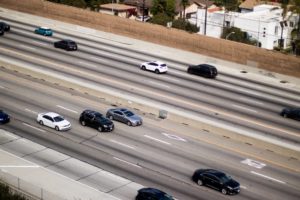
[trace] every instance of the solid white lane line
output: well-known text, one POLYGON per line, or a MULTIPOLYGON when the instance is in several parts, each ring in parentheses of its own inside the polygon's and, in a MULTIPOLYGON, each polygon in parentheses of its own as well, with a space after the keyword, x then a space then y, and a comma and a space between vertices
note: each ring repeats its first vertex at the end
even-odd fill
POLYGON ((254 171, 251 171, 251 173, 262 177, 267 179, 272 180, 276 182, 283 183, 281 184, 286 184, 286 183, 282 181, 268 176, 258 173, 254 171))
POLYGON ((34 43, 45 46, 48 44, 43 43, 33 40, 34 43))
POLYGON ((168 79, 175 82, 180 82, 180 80, 168 77, 163 77, 166 79, 168 79))
POLYGON ((22 47, 28 48, 26 49, 37 50, 35 48, 25 45, 19 45, 22 47))
POLYGON ((135 164, 129 162, 116 157, 112 157, 117 160, 125 163, 136 167, 139 168, 143 168, 135 164))
POLYGON ((173 139, 179 141, 187 142, 185 139, 178 136, 166 133, 162 132, 164 133, 161 134, 171 139, 173 139))
POLYGON ((129 145, 113 140, 109 140, 112 142, 120 145, 128 148, 134 149, 136 148, 129 145))
POLYGON ((33 165, 19 165, 21 166, 17 165, 0 165, 0 168, 38 168, 41 166, 33 165))
POLYGON ((262 105, 265 103, 260 102, 250 99, 242 97, 238 98, 241 100, 243 100, 249 102, 250 102, 257 104, 262 105))
POLYGON ((25 111, 32 112, 30 113, 38 114, 38 113, 27 108, 25 108, 25 111))
POLYGON ((164 85, 153 81, 149 81, 149 83, 163 87, 170 88, 168 85, 164 85))
POLYGON ((84 65, 88 65, 87 66, 95 68, 95 65, 93 64, 81 61, 79 63, 84 65))
POLYGON ((249 111, 257 113, 257 111, 255 110, 250 109, 245 107, 233 104, 234 108, 235 107, 249 111))
POLYGON ((64 107, 60 105, 55 105, 60 108, 74 113, 78 113, 78 112, 68 108, 64 107))
POLYGON ((152 140, 157 141, 168 145, 172 145, 169 143, 156 138, 146 135, 143 136, 152 140))
POLYGON ((36 127, 30 125, 25 123, 22 124, 24 125, 34 129, 42 132, 46 132, 46 131, 36 127))

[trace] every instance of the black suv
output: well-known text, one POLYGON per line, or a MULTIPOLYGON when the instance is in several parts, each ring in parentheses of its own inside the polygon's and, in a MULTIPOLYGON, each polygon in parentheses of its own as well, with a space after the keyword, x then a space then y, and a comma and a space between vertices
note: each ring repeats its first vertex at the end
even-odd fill
POLYGON ((81 114, 79 119, 79 123, 80 121, 81 125, 86 126, 86 125, 97 129, 97 130, 101 132, 104 131, 113 131, 114 127, 114 126, 113 122, 109 119, 105 118, 101 113, 95 111, 89 110, 84 110, 81 114))
POLYGON ((139 190, 138 191, 138 195, 136 196, 136 200, 168 200, 174 200, 174 198, 166 193, 157 189, 151 188, 143 188, 139 190))
POLYGON ((190 65, 187 70, 187 73, 193 74, 209 78, 215 78, 217 76, 218 72, 216 68, 216 67, 213 66, 208 64, 200 64, 198 65, 190 65))
POLYGON ((57 48, 59 48, 64 49, 68 51, 73 51, 71 50, 76 51, 78 49, 77 46, 76 42, 75 42, 71 40, 66 39, 64 40, 58 41, 54 43, 54 47, 57 48))
POLYGON ((284 108, 280 114, 282 116, 286 118, 289 118, 294 119, 300 121, 300 108, 284 108))
POLYGON ((240 192, 240 184, 229 176, 224 173, 223 172, 212 169, 199 169, 194 172, 194 173, 191 179, 199 185, 205 185, 217 190, 221 191, 224 194, 236 194, 240 192))
POLYGON ((10 25, 8 25, 8 24, 4 22, 0 22, 0 34, 3 35, 5 31, 10 31, 10 25))
POLYGON ((8 114, 1 110, 0 111, 0 124, 4 124, 9 122, 10 120, 10 118, 8 114))

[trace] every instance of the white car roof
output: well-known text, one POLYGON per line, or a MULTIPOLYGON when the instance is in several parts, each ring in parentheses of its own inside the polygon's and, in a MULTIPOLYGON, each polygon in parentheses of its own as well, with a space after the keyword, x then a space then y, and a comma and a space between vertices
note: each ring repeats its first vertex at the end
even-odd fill
POLYGON ((47 115, 53 118, 61 115, 58 114, 53 112, 46 112, 48 113, 43 113, 43 115, 47 115))
POLYGON ((156 63, 159 65, 166 64, 160 61, 150 61, 156 63))
POLYGON ((51 28, 45 27, 39 27, 42 29, 49 29, 51 28))

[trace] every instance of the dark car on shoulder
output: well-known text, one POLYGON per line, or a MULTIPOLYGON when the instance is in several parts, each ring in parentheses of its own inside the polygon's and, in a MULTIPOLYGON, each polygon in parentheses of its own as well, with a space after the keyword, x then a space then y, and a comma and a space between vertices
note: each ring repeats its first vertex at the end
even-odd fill
POLYGON ((96 129, 101 132, 105 132, 103 131, 109 132, 114 130, 114 125, 112 121, 110 119, 106 118, 100 113, 96 111, 88 110, 84 110, 81 114, 79 120, 80 124, 84 126, 89 126, 96 129))
POLYGON ((10 31, 10 25, 4 22, 0 22, 0 28, 1 28, 5 29, 3 30, 7 32, 8 31, 10 31))
POLYGON ((280 114, 282 116, 285 118, 289 118, 300 121, 300 108, 284 108, 280 114))
POLYGON ((57 48, 66 49, 64 50, 71 51, 76 51, 78 48, 76 42, 73 41, 68 39, 63 39, 65 40, 58 41, 54 43, 54 47, 57 48))
POLYGON ((199 169, 194 172, 194 173, 192 177, 192 180, 201 186, 204 185, 212 188, 222 192, 224 194, 238 194, 240 191, 240 184, 229 176, 227 175, 223 172, 217 170, 211 169, 199 169))
POLYGON ((10 120, 10 118, 8 114, 1 110, 0 111, 0 124, 4 124, 9 122, 10 120))
POLYGON ((201 64, 197 65, 190 65, 187 70, 187 73, 201 76, 209 78, 214 78, 218 75, 218 71, 217 71, 216 67, 208 64, 201 64))
POLYGON ((136 197, 136 200, 174 200, 174 198, 170 195, 160 190, 153 188, 143 188, 139 190, 138 189, 138 193, 136 197))

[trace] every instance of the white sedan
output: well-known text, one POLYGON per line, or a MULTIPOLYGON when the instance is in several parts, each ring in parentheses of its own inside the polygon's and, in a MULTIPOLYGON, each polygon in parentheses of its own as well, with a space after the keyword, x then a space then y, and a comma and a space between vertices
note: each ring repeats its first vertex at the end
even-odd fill
POLYGON ((141 64, 140 67, 143 70, 148 70, 153 71, 158 74, 161 73, 166 73, 168 70, 168 68, 166 64, 162 62, 158 61, 152 61, 150 62, 146 62, 141 64))
POLYGON ((57 131, 65 130, 69 130, 71 127, 71 126, 70 122, 65 119, 60 115, 56 113, 52 112, 47 112, 49 113, 39 113, 37 117, 37 121, 39 124, 47 126, 53 128, 57 131))

